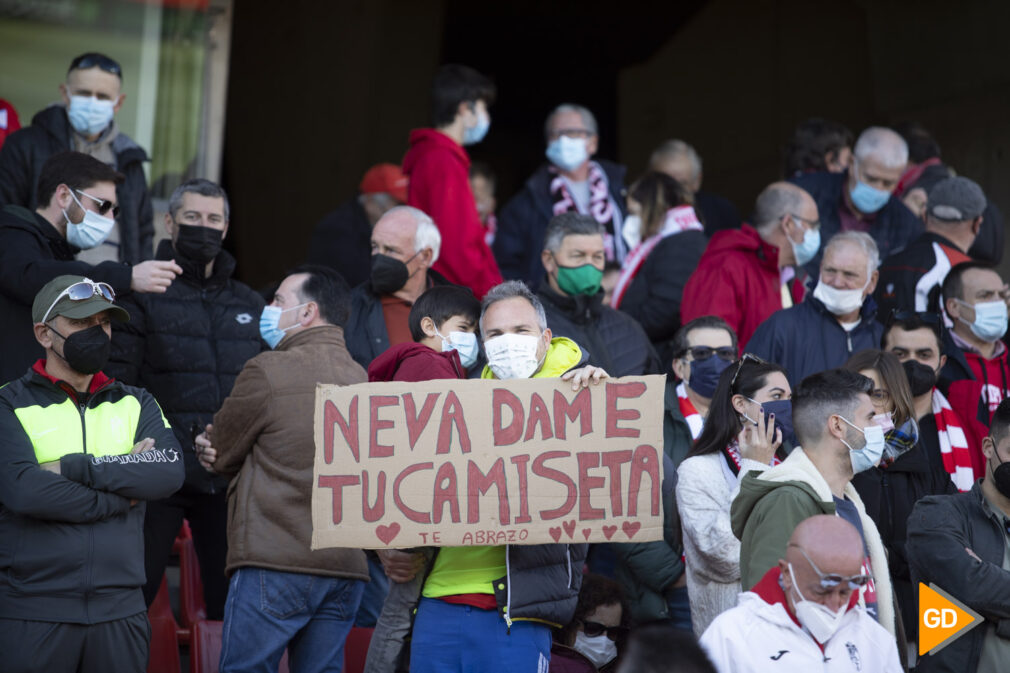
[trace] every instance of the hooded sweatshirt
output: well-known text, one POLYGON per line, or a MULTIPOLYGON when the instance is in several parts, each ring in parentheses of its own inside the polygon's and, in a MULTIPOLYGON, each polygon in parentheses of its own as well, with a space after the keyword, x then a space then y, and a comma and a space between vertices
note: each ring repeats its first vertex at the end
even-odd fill
POLYGON ((903 672, 894 638, 860 607, 851 601, 837 631, 824 644, 820 644, 804 629, 788 607, 784 591, 779 583, 780 570, 777 566, 770 569, 752 591, 741 594, 738 606, 720 614, 701 637, 700 643, 720 673, 774 673, 822 671, 830 672, 899 673, 903 672))
MULTIPOLYGON (((753 587, 768 569, 774 566, 784 554, 787 543, 797 525, 806 518, 821 514, 837 514, 833 495, 827 482, 801 448, 796 448, 781 464, 759 474, 749 473, 741 480, 740 490, 731 507, 731 522, 734 533, 741 542, 740 565, 741 586, 753 587)), ((892 587, 884 548, 875 524, 867 514, 856 490, 850 482, 845 485, 844 495, 857 509, 862 528, 862 534, 869 556, 868 570, 874 578, 863 591, 860 599, 862 603, 876 601, 878 622, 892 634, 896 632, 892 587)))
POLYGON ((434 129, 416 129, 410 133, 410 148, 404 157, 403 170, 409 177, 408 204, 421 210, 433 219, 441 234, 441 250, 433 268, 445 276, 450 282, 471 288, 477 298, 482 298, 490 288, 502 282, 502 277, 485 237, 469 182, 470 160, 465 150, 446 134, 434 129))
POLYGON ((438 352, 420 343, 408 342, 390 348, 374 359, 368 368, 368 382, 402 381, 409 382, 418 382, 439 379, 466 379, 466 370, 462 367, 457 350, 438 352))

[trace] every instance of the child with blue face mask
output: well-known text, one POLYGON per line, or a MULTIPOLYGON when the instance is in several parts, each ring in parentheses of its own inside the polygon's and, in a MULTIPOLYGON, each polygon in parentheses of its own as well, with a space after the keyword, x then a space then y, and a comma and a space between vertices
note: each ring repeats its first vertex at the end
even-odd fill
MULTIPOLYGON (((422 294, 413 305, 408 317, 408 324, 414 341, 393 346, 377 357, 368 368, 369 381, 399 381, 416 382, 440 379, 467 378, 468 371, 480 372, 481 367, 476 366, 480 356, 477 331, 481 305, 468 288, 452 285, 433 287, 422 294)), ((397 661, 406 656, 404 645, 411 628, 411 616, 417 605, 425 578, 433 562, 435 549, 384 550, 377 553, 383 567, 374 572, 377 559, 370 557, 373 595, 367 590, 362 600, 362 609, 379 613, 367 656, 365 671, 372 672, 397 670, 397 661), (382 594, 388 584, 388 592, 383 601, 382 594)), ((362 612, 359 608, 358 624, 366 627, 362 612)))

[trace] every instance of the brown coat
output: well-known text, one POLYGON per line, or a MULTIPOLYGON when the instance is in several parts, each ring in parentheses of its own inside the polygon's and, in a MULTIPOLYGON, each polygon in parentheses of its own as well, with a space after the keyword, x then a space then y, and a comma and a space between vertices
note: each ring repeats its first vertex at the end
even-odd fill
POLYGON ((315 453, 313 425, 316 383, 348 385, 367 381, 365 370, 352 360, 346 348, 342 328, 321 325, 284 338, 275 350, 262 353, 249 360, 239 375, 231 393, 214 419, 212 438, 218 456, 214 470, 232 479, 228 489, 228 551, 226 571, 229 575, 243 565, 276 570, 368 580, 366 557, 362 550, 341 548, 310 550, 312 528, 311 503, 314 457, 315 453))

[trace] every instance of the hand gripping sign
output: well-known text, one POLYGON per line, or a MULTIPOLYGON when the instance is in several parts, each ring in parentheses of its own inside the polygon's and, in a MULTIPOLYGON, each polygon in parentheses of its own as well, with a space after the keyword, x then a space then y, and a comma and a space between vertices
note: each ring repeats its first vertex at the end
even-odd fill
POLYGON ((650 541, 662 539, 663 403, 665 376, 610 378, 577 392, 560 379, 486 380, 442 380, 419 383, 376 383, 348 386, 318 385, 316 394, 312 548, 341 547, 363 548, 650 541))

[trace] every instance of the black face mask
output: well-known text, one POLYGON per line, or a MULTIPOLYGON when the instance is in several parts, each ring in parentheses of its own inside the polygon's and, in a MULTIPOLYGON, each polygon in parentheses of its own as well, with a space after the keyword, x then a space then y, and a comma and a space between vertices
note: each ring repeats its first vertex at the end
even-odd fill
POLYGON ((74 371, 86 375, 95 374, 104 367, 109 357, 111 348, 111 341, 101 325, 95 325, 65 337, 50 326, 49 329, 64 340, 62 357, 74 371))
POLYGON ((410 276, 406 263, 392 257, 381 254, 372 255, 370 279, 373 290, 378 294, 391 294, 400 290, 407 282, 410 276))
POLYGON ((996 468, 992 470, 992 474, 995 487, 1005 497, 1010 498, 1010 463, 1004 462, 1000 459, 999 455, 996 451, 996 443, 990 436, 989 438, 992 443, 997 460, 1000 460, 1000 464, 996 468))
POLYGON ((906 360, 902 365, 909 383, 911 391, 913 397, 918 397, 924 395, 932 390, 936 386, 937 378, 937 374, 931 367, 914 360, 906 360))
POLYGON ((223 231, 208 227, 182 224, 177 224, 178 234, 174 244, 175 250, 182 256, 200 264, 206 264, 215 259, 220 252, 222 247, 223 231))

